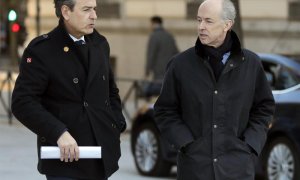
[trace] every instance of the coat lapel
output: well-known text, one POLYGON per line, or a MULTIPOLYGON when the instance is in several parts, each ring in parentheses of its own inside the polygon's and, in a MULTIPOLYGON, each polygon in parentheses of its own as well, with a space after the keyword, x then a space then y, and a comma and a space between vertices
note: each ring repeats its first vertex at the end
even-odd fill
POLYGON ((86 38, 88 39, 89 53, 89 69, 88 73, 87 82, 85 90, 87 90, 95 77, 96 77, 98 73, 103 71, 100 69, 105 67, 105 58, 106 58, 103 52, 103 50, 101 44, 99 43, 94 42, 91 38, 86 38))
POLYGON ((79 95, 82 96, 82 94, 86 85, 86 79, 87 77, 86 72, 79 58, 77 53, 75 51, 75 47, 72 47, 72 45, 70 46, 73 48, 71 48, 69 53, 68 54, 68 58, 66 58, 67 61, 71 61, 71 63, 75 66, 68 66, 70 67, 74 67, 74 71, 73 82, 74 87, 76 88, 79 95), (79 81, 79 83, 77 82, 76 84, 76 81, 79 81))
POLYGON ((69 37, 68 33, 64 30, 63 24, 59 24, 59 25, 56 31, 58 35, 58 46, 60 46, 61 56, 61 60, 60 65, 63 67, 67 67, 74 70, 70 70, 71 74, 71 78, 73 78, 69 80, 73 81, 73 84, 78 94, 78 95, 82 96, 83 88, 85 87, 86 81, 86 77, 83 66, 82 65, 75 51, 75 48, 73 40, 69 37))

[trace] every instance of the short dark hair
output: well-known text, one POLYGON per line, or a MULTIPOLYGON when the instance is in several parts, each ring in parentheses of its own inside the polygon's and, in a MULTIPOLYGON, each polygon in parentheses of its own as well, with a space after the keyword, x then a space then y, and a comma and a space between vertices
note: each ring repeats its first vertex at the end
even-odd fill
POLYGON ((72 11, 75 5, 76 1, 77 0, 54 0, 55 10, 56 16, 60 18, 62 18, 62 17, 61 7, 64 5, 68 6, 72 11))
POLYGON ((154 16, 152 17, 151 18, 151 22, 154 23, 163 24, 163 19, 159 16, 154 16))

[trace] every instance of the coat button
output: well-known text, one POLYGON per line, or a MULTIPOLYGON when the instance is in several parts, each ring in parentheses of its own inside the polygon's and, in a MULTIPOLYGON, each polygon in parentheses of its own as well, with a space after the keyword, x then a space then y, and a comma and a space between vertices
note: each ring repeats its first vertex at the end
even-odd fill
POLYGON ((85 106, 83 107, 88 107, 88 104, 85 100, 83 104, 85 106))
POLYGON ((234 67, 234 65, 232 64, 230 64, 230 67, 234 67))
POLYGON ((215 163, 219 160, 216 158, 214 158, 213 161, 215 163))
POLYGON ((64 52, 68 52, 69 51, 69 47, 65 46, 64 48, 64 52))
POLYGON ((213 125, 214 130, 215 129, 219 127, 217 125, 213 125))
POLYGON ((41 139, 41 142, 46 142, 46 138, 45 137, 41 137, 40 141, 41 139))
POLYGON ((104 81, 106 80, 105 75, 103 75, 102 78, 104 81))
POLYGON ((105 100, 105 105, 108 106, 109 106, 109 104, 108 100, 105 100))
POLYGON ((217 96, 218 92, 217 89, 216 91, 215 89, 214 94, 216 94, 217 96))
POLYGON ((77 84, 79 81, 79 79, 77 78, 73 78, 73 83, 77 84))

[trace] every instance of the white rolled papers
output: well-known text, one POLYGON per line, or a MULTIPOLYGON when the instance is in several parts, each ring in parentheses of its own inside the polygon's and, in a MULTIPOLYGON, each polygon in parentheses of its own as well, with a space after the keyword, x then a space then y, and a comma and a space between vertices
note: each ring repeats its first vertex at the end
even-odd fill
MULTIPOLYGON (((79 159, 101 159, 101 146, 79 146, 79 159)), ((60 159, 60 150, 58 147, 52 146, 42 146, 41 149, 41 159, 60 159)))

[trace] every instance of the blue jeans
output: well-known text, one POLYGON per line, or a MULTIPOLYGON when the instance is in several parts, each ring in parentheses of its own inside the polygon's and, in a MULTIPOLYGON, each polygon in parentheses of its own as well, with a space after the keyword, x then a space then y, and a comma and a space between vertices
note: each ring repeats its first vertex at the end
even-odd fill
MULTIPOLYGON (((52 176, 46 175, 47 180, 84 180, 82 179, 72 178, 68 177, 64 177, 52 176)), ((101 179, 104 180, 108 180, 106 179, 101 179)))

